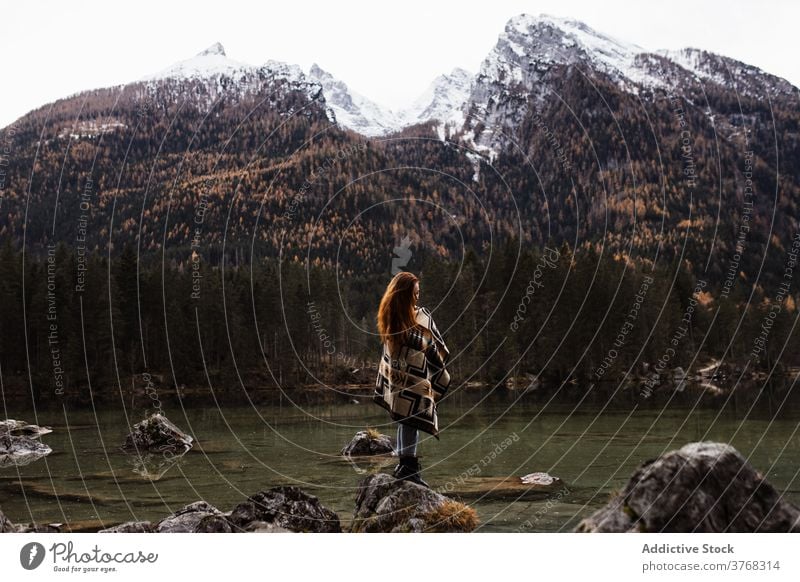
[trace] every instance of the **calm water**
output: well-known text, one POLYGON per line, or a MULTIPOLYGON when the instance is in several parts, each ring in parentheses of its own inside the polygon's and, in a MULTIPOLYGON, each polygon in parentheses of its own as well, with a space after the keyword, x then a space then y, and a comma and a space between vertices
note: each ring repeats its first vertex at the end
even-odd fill
MULTIPOLYGON (((133 519, 157 520, 192 501, 203 499, 226 511, 255 492, 280 484, 294 484, 315 495, 346 522, 352 515, 356 483, 367 471, 380 469, 379 464, 352 464, 337 454, 356 431, 370 425, 394 434, 386 413, 363 397, 360 403, 321 406, 208 409, 166 409, 167 416, 197 439, 198 446, 172 465, 150 466, 152 472, 163 472, 158 480, 143 476, 132 458, 119 451, 129 425, 141 419, 141 410, 128 421, 123 411, 85 412, 40 411, 37 420, 30 411, 8 409, 8 416, 51 426, 55 431, 42 439, 54 449, 52 455, 26 466, 0 469, 0 507, 13 522, 68 522, 99 519, 107 525, 133 519)), ((638 463, 695 440, 729 441, 791 501, 800 504, 797 474, 800 464, 800 437, 796 412, 774 420, 765 412, 747 420, 733 413, 713 410, 648 410, 596 412, 507 401, 490 403, 471 397, 450 399, 440 406, 441 441, 426 436, 420 444, 424 478, 435 488, 464 479, 471 467, 481 477, 496 477, 545 471, 564 480, 570 490, 555 500, 498 498, 491 493, 465 500, 479 513, 481 531, 502 532, 569 531, 585 516, 604 504, 613 489, 622 487, 638 463), (511 443, 493 457, 486 457, 509 436, 511 443)), ((389 472, 395 463, 389 460, 382 469, 389 472)))

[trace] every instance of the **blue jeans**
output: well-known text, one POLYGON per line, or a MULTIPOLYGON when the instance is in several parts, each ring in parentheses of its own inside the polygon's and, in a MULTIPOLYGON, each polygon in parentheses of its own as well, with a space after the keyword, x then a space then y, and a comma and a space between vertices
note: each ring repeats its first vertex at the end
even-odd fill
POLYGON ((399 422, 397 432, 397 449, 398 455, 403 455, 416 456, 416 451, 419 440, 419 433, 417 428, 399 422))

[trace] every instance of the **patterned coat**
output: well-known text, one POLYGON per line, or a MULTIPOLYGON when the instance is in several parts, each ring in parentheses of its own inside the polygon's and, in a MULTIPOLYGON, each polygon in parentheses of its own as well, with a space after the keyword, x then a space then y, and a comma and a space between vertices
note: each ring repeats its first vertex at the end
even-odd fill
POLYGON ((424 307, 416 307, 416 320, 426 331, 413 330, 400 350, 397 360, 392 360, 388 350, 388 346, 384 343, 373 397, 373 401, 387 410, 393 420, 400 421, 429 433, 438 438, 438 426, 437 403, 447 390, 450 383, 450 376, 445 366, 449 357, 449 351, 431 316, 430 311, 424 307))

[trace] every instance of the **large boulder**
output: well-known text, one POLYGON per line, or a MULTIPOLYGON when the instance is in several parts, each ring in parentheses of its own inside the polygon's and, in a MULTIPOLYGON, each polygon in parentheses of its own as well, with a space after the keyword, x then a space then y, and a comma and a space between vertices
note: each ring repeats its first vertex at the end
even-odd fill
POLYGON ((202 530, 198 527, 206 518, 213 517, 224 518, 223 513, 215 507, 204 501, 197 501, 186 506, 158 522, 154 528, 156 533, 192 533, 202 530))
POLYGON ((783 499, 777 490, 729 444, 698 441, 644 463, 635 471, 622 492, 610 500, 606 506, 580 522, 574 531, 583 532, 800 532, 800 509, 783 499))
POLYGON ((11 466, 17 466, 26 465, 51 453, 52 449, 35 438, 28 436, 17 436, 13 435, 8 432, 0 432, 0 468, 11 466))
POLYGON ((231 524, 226 515, 222 514, 213 514, 211 515, 207 515, 198 522, 193 531, 196 533, 232 533, 233 529, 231 524))
POLYGON ((150 453, 168 453, 179 455, 188 451, 192 446, 193 438, 185 433, 160 413, 151 415, 134 426, 132 432, 127 436, 122 448, 127 452, 150 453))
POLYGON ((478 519, 474 509, 428 488, 406 480, 398 480, 384 473, 367 476, 359 483, 353 520, 351 527, 351 532, 446 532, 455 533, 472 531, 477 527, 478 519))
POLYGON ((350 456, 383 455, 389 455, 393 454, 394 450, 391 439, 388 435, 382 434, 372 428, 366 430, 357 432, 351 441, 341 451, 341 455, 350 456))
POLYGON ((294 486, 278 486, 252 495, 248 500, 236 506, 227 517, 237 531, 252 531, 272 525, 295 532, 336 533, 341 531, 340 520, 334 512, 322 505, 317 497, 308 494, 294 486))

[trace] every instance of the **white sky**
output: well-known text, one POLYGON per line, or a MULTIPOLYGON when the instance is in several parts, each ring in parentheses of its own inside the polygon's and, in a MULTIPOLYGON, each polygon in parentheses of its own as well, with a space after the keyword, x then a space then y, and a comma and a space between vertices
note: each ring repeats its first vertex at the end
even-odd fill
POLYGON ((358 92, 390 108, 401 108, 415 99, 436 76, 457 66, 476 72, 509 18, 520 13, 544 13, 581 20, 599 31, 650 50, 691 46, 723 54, 759 67, 800 86, 800 45, 797 41, 800 3, 789 0, 667 1, 483 0, 479 2, 420 0, 382 2, 283 0, 279 2, 227 0, 184 2, 133 0, 129 2, 3 0, 0 10, 0 128, 7 125, 31 109, 82 90, 127 83, 193 55, 219 40, 230 58, 257 65, 271 58, 300 65, 305 71, 314 61, 358 92))

